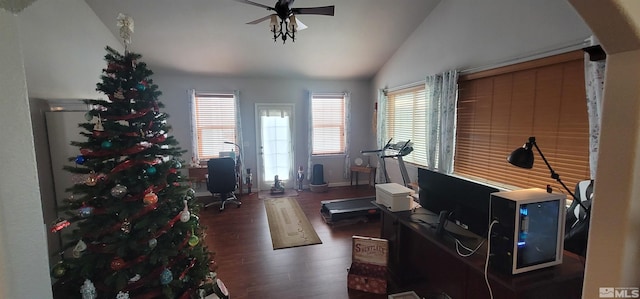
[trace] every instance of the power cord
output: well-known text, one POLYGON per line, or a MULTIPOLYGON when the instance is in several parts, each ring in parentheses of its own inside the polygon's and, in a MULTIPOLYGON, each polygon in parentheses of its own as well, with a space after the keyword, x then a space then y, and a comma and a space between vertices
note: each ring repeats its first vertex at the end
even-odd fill
POLYGON ((461 256, 464 257, 468 257, 476 253, 479 248, 483 245, 486 240, 487 239, 484 239, 479 243, 475 249, 473 249, 469 248, 462 243, 459 239, 455 238, 456 249, 457 253, 461 256), (460 251, 460 247, 464 248, 466 250, 470 252, 466 254, 465 254, 460 251))
POLYGON ((494 220, 490 223, 488 233, 487 251, 484 270, 484 275, 485 281, 489 291, 490 297, 492 299, 493 299, 493 295, 491 287, 488 278, 488 266, 491 249, 491 239, 490 241, 493 225, 499 223, 497 220, 494 220))

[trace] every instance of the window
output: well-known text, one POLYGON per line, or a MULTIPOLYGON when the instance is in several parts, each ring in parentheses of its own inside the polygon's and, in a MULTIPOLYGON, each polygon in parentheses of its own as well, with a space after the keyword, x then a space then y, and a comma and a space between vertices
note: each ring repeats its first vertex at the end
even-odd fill
POLYGON ((429 125, 430 120, 426 112, 430 111, 429 102, 426 98, 425 85, 422 85, 410 88, 387 93, 387 139, 393 138, 392 143, 403 142, 410 140, 413 144, 413 152, 408 155, 403 157, 403 161, 426 166, 427 149, 426 130, 429 125))
POLYGON ((236 143, 236 109, 235 96, 231 94, 197 93, 196 91, 192 104, 193 110, 193 120, 194 144, 197 145, 194 152, 198 161, 205 161, 211 158, 218 158, 220 152, 230 151, 234 151, 234 145, 226 144, 224 142, 231 142, 236 143))
POLYGON ((345 136, 346 126, 345 122, 346 116, 345 94, 334 95, 324 94, 313 94, 311 99, 312 123, 312 136, 313 144, 312 155, 344 154, 346 146, 345 136))
POLYGON ((538 153, 534 150, 534 168, 530 170, 518 168, 506 162, 506 158, 512 151, 526 142, 530 136, 534 136, 538 145, 550 164, 569 188, 573 188, 577 182, 589 178, 589 129, 585 90, 583 52, 577 51, 476 74, 460 77, 457 115, 457 128, 454 173, 473 177, 523 188, 545 188, 549 183, 562 193, 563 188, 550 177, 550 172, 538 153))

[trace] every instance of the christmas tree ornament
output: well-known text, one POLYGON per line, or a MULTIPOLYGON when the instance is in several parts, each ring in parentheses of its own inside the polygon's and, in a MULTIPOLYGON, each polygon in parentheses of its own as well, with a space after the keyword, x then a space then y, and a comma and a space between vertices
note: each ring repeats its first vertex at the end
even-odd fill
POLYGON ((79 208, 77 212, 78 216, 83 217, 81 218, 86 218, 92 215, 94 208, 90 206, 86 206, 79 208))
POLYGON ((50 231, 55 233, 67 227, 71 224, 68 220, 59 218, 58 219, 54 221, 54 222, 51 226, 50 231))
POLYGON ((130 283, 134 283, 140 280, 141 278, 142 277, 138 274, 135 275, 127 281, 130 283))
POLYGON ((157 245, 157 239, 153 238, 148 241, 148 245, 150 249, 154 249, 157 245))
POLYGON ((186 195, 192 199, 195 198, 196 194, 196 191, 194 189, 190 188, 186 191, 186 195))
POLYGON ((104 130, 104 126, 103 128, 102 121, 100 115, 98 115, 98 119, 97 122, 94 126, 94 131, 103 132, 104 130))
POLYGON ((146 194, 145 194, 143 199, 143 203, 146 205, 151 205, 157 203, 158 199, 158 197, 155 193, 151 192, 150 192, 146 194))
POLYGON ((145 84, 141 82, 140 84, 139 82, 136 86, 136 89, 139 91, 144 91, 146 89, 146 85, 145 84))
POLYGON ((111 261, 110 265, 111 269, 115 271, 118 271, 124 268, 126 264, 124 260, 120 257, 116 257, 111 261))
POLYGON ((182 222, 187 222, 190 220, 191 216, 191 214, 188 209, 187 200, 183 200, 184 206, 183 210, 181 211, 180 220, 182 222))
POLYGON ((123 100, 125 99, 124 90, 122 88, 118 88, 118 90, 113 94, 113 98, 117 100, 123 100))
POLYGON ((191 235, 188 241, 189 246, 193 247, 199 244, 199 237, 195 235, 191 235))
POLYGON ((87 247, 86 243, 81 240, 79 240, 77 244, 75 246, 72 252, 73 257, 75 258, 79 258, 82 254, 87 248, 87 247))
POLYGON ((122 224, 121 225, 121 231, 127 234, 130 233, 131 228, 131 224, 129 220, 128 219, 124 219, 122 224))
POLYGON ((168 285, 173 279, 173 275, 171 271, 169 269, 165 268, 160 275, 160 283, 163 285, 168 285))
POLYGON ((95 287, 93 283, 88 279, 86 279, 80 289, 80 292, 82 296, 82 299, 96 299, 97 295, 95 287))
POLYGON ((129 294, 128 292, 124 293, 121 291, 116 295, 116 299, 130 299, 129 294))
POLYGON ((176 160, 174 160, 174 168, 179 169, 183 168, 182 167, 182 165, 180 161, 176 160))
POLYGON ((64 261, 60 261, 52 267, 51 272, 51 276, 57 279, 64 277, 66 275, 68 268, 68 267, 64 261))
POLYGON ((104 149, 110 149, 112 146, 113 145, 111 141, 110 140, 106 140, 101 143, 101 147, 104 149))
POLYGON ((157 169, 155 167, 151 166, 149 167, 144 171, 148 174, 151 175, 153 175, 157 173, 157 169))
POLYGON ((88 186, 95 186, 97 183, 98 179, 96 173, 93 171, 91 171, 86 179, 85 184, 88 186))
POLYGON ((75 160, 75 163, 81 165, 83 165, 86 161, 85 157, 81 155, 78 155, 75 160))
POLYGON ((116 184, 110 191, 110 193, 113 197, 120 198, 124 197, 127 193, 128 192, 128 188, 125 186, 120 184, 116 184))
POLYGON ((131 35, 133 34, 134 30, 134 23, 133 19, 129 16, 121 13, 120 12, 117 18, 117 25, 119 29, 119 32, 120 36, 123 40, 126 50, 126 48, 131 42, 131 35))
POLYGON ((84 118, 88 121, 91 121, 93 119, 93 115, 92 115, 91 111, 89 111, 84 114, 84 118))

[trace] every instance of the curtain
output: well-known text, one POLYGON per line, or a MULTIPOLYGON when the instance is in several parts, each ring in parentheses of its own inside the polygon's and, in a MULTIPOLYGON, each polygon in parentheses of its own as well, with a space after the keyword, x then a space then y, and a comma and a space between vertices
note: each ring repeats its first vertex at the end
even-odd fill
POLYGON ((313 122, 312 115, 313 117, 312 104, 312 92, 307 90, 307 108, 308 116, 307 115, 308 122, 308 155, 307 172, 306 177, 310 185, 312 181, 312 172, 313 174, 312 167, 313 139, 313 122))
POLYGON ((439 108, 440 112, 440 138, 438 154, 439 168, 442 172, 449 174, 453 172, 453 162, 455 143, 455 122, 456 104, 458 93, 458 87, 457 83, 458 79, 458 70, 451 70, 442 73, 442 82, 440 102, 439 108))
POLYGON ((195 166, 199 160, 197 146, 198 146, 197 135, 195 131, 196 123, 195 125, 196 120, 195 111, 195 89, 188 89, 187 92, 191 112, 190 123, 190 127, 192 143, 191 146, 192 151, 192 155, 190 163, 191 166, 195 166))
POLYGON ((455 70, 449 70, 442 73, 426 77, 425 83, 426 97, 430 107, 425 125, 427 126, 426 130, 427 150, 427 168, 449 174, 453 172, 453 159, 455 135, 455 117, 457 94, 457 86, 458 72, 455 70))
POLYGON ((344 134, 345 138, 345 161, 344 165, 343 178, 347 179, 350 177, 351 159, 350 150, 351 128, 351 96, 350 92, 345 92, 344 94, 345 108, 344 106, 345 112, 345 127, 344 125, 345 130, 344 134))
POLYGON ((426 150, 426 160, 427 168, 431 170, 437 170, 437 154, 439 135, 440 98, 442 94, 442 75, 437 74, 435 75, 427 76, 425 82, 426 100, 429 108, 427 112, 426 120, 424 124, 426 126, 425 130, 426 150))
POLYGON ((587 109, 589 121, 590 138, 589 143, 589 151, 590 173, 591 179, 595 179, 598 157, 599 143, 600 129, 604 82, 606 62, 605 60, 595 61, 589 61, 589 54, 585 54, 585 79, 586 91, 587 109))
MULTIPOLYGON (((387 139, 386 132, 387 124, 386 126, 387 118, 386 120, 387 102, 387 94, 385 89, 380 89, 378 93, 377 114, 377 122, 376 126, 377 134, 377 140, 378 148, 382 149, 386 145, 387 139)), ((384 165, 381 165, 380 160, 376 156, 377 161, 376 176, 376 183, 386 183, 386 178, 384 168, 383 170, 384 165)))
MULTIPOLYGON (((237 89, 234 92, 235 105, 236 135, 236 142, 239 148, 239 156, 238 161, 240 161, 241 168, 243 166, 242 164, 243 160, 246 163, 245 157, 243 155, 244 151, 243 140, 241 115, 240 106, 240 99, 239 97, 240 93, 237 89)), ((241 179, 244 178, 243 171, 244 170, 240 169, 240 175, 241 179)))

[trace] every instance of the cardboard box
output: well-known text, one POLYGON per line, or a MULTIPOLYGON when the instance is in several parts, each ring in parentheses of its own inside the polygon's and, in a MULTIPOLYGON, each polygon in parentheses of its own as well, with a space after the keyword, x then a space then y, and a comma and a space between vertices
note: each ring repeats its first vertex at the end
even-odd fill
POLYGON ((388 241, 383 239, 357 236, 352 236, 352 263, 348 273, 348 288, 376 294, 386 294, 387 288, 387 272, 388 250, 388 241))
POLYGON ((394 212, 410 210, 412 205, 411 204, 413 200, 412 195, 415 191, 396 183, 388 183, 384 184, 376 184, 376 203, 377 203, 386 207, 391 211, 394 212))

